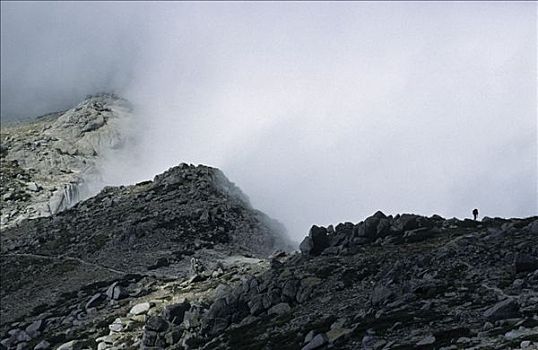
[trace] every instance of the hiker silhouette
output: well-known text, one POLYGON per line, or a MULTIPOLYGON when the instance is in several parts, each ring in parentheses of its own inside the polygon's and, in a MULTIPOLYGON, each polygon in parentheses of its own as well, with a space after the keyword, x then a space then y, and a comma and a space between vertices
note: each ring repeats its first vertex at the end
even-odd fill
POLYGON ((473 209, 472 213, 474 217, 475 222, 476 221, 478 216, 478 209, 474 208, 476 209, 473 209))

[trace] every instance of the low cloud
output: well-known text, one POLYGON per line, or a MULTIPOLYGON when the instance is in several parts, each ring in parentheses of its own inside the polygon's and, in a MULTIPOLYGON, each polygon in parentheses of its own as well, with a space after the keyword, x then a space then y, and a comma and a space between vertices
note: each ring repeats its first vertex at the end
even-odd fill
POLYGON ((77 102, 83 95, 101 90, 114 90, 133 102, 136 112, 133 135, 137 143, 108 163, 104 177, 111 183, 129 183, 148 178, 180 162, 202 163, 219 167, 247 193, 254 205, 285 223, 294 238, 304 236, 310 225, 359 220, 379 209, 387 213, 410 212, 468 217, 475 206, 488 216, 525 216, 537 213, 536 116, 536 3, 170 3, 44 3, 2 3, 2 118, 42 114, 77 102))

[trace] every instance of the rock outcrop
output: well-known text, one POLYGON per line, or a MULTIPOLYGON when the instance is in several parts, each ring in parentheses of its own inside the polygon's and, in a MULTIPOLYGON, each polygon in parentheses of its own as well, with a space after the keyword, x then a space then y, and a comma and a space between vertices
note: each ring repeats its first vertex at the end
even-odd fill
POLYGON ((77 106, 64 112, 52 113, 27 122, 10 125, 2 125, 1 136, 2 174, 0 185, 2 196, 1 205, 0 228, 12 226, 25 219, 51 215, 60 212, 92 194, 87 184, 99 178, 97 162, 104 153, 111 149, 121 146, 125 138, 123 134, 124 125, 130 118, 130 106, 128 102, 112 94, 101 94, 89 97, 77 106))

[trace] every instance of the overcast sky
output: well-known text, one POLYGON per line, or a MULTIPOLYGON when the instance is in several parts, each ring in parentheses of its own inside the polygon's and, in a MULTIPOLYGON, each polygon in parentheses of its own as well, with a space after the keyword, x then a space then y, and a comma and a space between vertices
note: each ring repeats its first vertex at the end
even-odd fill
POLYGON ((129 183, 148 178, 182 161, 219 167, 245 191, 255 206, 284 222, 295 239, 306 234, 310 225, 360 220, 379 209, 391 215, 400 212, 468 217, 475 206, 487 216, 525 216, 537 214, 537 178, 536 3, 530 2, 428 2, 252 3, 36 2, 1 2, 1 113, 4 120, 34 116, 71 107, 87 94, 114 90, 134 102, 137 145, 108 164, 105 174, 110 183, 129 183))

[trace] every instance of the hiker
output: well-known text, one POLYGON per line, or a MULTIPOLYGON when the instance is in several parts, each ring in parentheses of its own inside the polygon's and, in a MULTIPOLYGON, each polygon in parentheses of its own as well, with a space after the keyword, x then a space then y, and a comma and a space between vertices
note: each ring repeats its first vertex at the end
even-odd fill
POLYGON ((474 208, 476 209, 473 209, 472 213, 474 217, 475 222, 476 221, 478 216, 478 209, 474 208))

